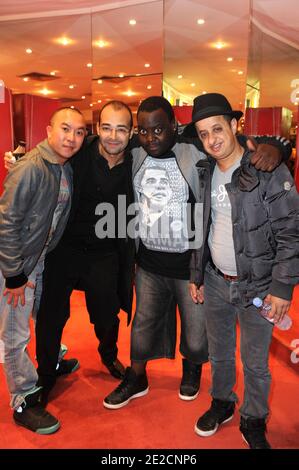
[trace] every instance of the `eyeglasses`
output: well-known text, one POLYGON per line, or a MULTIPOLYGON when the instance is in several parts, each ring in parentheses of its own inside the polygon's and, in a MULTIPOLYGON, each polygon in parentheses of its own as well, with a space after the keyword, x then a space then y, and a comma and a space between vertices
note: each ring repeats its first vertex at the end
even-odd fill
POLYGON ((103 135, 111 135, 112 131, 114 130, 116 135, 120 136, 121 137, 126 137, 130 132, 130 130, 124 127, 113 127, 105 125, 101 125, 99 128, 103 135))

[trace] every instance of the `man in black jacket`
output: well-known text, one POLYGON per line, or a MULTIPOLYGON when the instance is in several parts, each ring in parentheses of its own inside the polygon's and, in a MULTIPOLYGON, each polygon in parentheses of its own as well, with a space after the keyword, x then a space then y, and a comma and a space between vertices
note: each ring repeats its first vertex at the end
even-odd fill
POLYGON ((244 398, 240 411, 241 416, 240 429, 244 439, 251 449, 269 449, 270 445, 265 437, 266 419, 269 413, 268 399, 271 379, 268 363, 273 324, 264 318, 253 304, 253 298, 259 297, 272 306, 270 316, 277 323, 281 321, 289 308, 294 286, 299 280, 299 219, 299 199, 294 182, 286 166, 282 164, 270 173, 259 171, 251 165, 250 154, 241 147, 236 137, 237 121, 243 114, 239 111, 233 111, 225 96, 215 93, 198 96, 194 101, 193 120, 205 150, 211 157, 211 225, 205 236, 211 257, 207 265, 203 258, 204 247, 194 261, 193 283, 190 290, 194 302, 204 302, 210 361, 212 370, 212 403, 210 409, 200 417, 195 426, 195 432, 202 437, 212 436, 220 425, 232 419, 237 398, 233 389, 235 382, 236 321, 239 321, 241 340, 241 356, 244 374, 244 398))
POLYGON ((104 364, 113 376, 119 379, 124 375, 124 367, 117 358, 117 343, 119 324, 118 313, 121 308, 127 312, 130 321, 132 298, 132 285, 134 254, 134 240, 115 236, 99 238, 96 226, 100 218, 96 213, 96 207, 102 203, 107 203, 114 208, 117 215, 119 196, 124 195, 128 206, 133 200, 131 178, 131 154, 125 150, 132 135, 132 115, 130 109, 122 102, 114 101, 106 104, 101 111, 98 126, 98 136, 88 137, 80 152, 75 156, 72 162, 74 177, 74 192, 70 217, 61 241, 55 250, 46 258, 41 303, 37 318, 36 330, 39 383, 44 389, 43 398, 46 402, 48 393, 55 384, 56 376, 55 371, 62 332, 69 315, 69 301, 73 289, 84 289, 87 309, 99 343, 98 351, 104 364))

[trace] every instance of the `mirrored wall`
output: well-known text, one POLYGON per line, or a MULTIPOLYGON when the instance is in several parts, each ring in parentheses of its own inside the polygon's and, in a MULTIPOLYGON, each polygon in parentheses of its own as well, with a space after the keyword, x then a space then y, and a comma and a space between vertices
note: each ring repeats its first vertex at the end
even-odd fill
POLYGON ((173 104, 192 104, 193 97, 206 92, 221 92, 228 96, 234 108, 243 109, 247 106, 279 106, 290 110, 294 125, 299 95, 299 11, 295 0, 278 1, 254 0, 225 0, 177 0, 133 1, 119 2, 96 2, 101 6, 75 11, 77 1, 72 2, 73 12, 53 12, 49 15, 34 13, 11 19, 2 17, 0 8, 0 79, 15 93, 37 94, 59 100, 67 105, 73 105, 83 110, 89 122, 96 118, 98 111, 107 100, 121 99, 129 104, 135 113, 141 100, 148 96, 164 94, 173 104))

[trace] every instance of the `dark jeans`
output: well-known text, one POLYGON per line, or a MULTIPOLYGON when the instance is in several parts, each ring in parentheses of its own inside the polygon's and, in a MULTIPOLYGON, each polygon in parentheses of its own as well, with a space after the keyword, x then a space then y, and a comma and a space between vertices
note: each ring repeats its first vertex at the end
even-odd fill
POLYGON ((144 361, 161 358, 174 358, 176 342, 176 306, 178 306, 181 322, 180 351, 185 358, 197 364, 201 364, 208 361, 208 349, 203 306, 193 302, 189 293, 189 281, 169 278, 148 272, 138 267, 136 275, 136 311, 131 332, 131 361, 144 361))
POLYGON ((205 308, 210 361, 212 370, 212 387, 211 394, 213 398, 228 401, 236 401, 237 397, 233 390, 236 380, 235 354, 236 344, 236 325, 238 320, 240 328, 240 346, 244 377, 244 400, 239 412, 245 419, 249 417, 260 418, 266 418, 269 412, 268 401, 271 377, 268 365, 269 350, 272 336, 273 325, 262 317, 256 307, 252 306, 245 308, 241 304, 238 282, 225 280, 208 265, 206 269, 204 283, 205 308))
POLYGON ((118 350, 117 343, 119 324, 118 314, 120 307, 117 291, 118 279, 118 259, 116 253, 86 252, 71 249, 66 246, 55 250, 48 255, 46 259, 43 282, 43 290, 36 325, 36 347, 38 366, 39 384, 51 387, 55 382, 57 361, 63 329, 70 315, 70 297, 73 289, 84 289, 87 309, 97 337, 100 343, 98 349, 103 362, 110 363, 116 359, 118 350))

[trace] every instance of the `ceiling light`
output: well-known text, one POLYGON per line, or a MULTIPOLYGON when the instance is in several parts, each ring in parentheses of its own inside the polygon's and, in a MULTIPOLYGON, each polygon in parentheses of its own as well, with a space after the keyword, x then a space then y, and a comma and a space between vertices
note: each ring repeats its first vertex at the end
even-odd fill
POLYGON ((103 101, 99 99, 98 102, 99 103, 101 103, 103 101))
POLYGON ((135 24, 137 23, 135 19, 130 19, 129 22, 129 24, 133 26, 133 25, 137 25, 135 24))
POLYGON ((133 94, 135 93, 130 90, 128 90, 128 91, 123 94, 125 94, 130 97, 131 96, 135 95, 133 94))
POLYGON ((24 76, 23 81, 28 82, 29 81, 29 77, 25 77, 24 76))
POLYGON ((191 87, 195 87, 195 83, 191 83, 190 85, 191 87))
POLYGON ((51 91, 46 88, 42 88, 44 89, 40 90, 40 94, 41 93, 46 96, 47 95, 53 93, 51 91))
POLYGON ((87 65, 86 63, 87 67, 91 68, 93 64, 91 63, 87 63, 87 65))
POLYGON ((72 84, 70 85, 69 86, 70 89, 74 89, 75 85, 72 84))
POLYGON ((198 25, 203 25, 205 22, 205 20, 201 18, 202 19, 198 19, 197 22, 198 25))
POLYGON ((85 95, 83 95, 82 94, 81 99, 85 99, 85 95))
POLYGON ((123 72, 122 74, 121 72, 119 75, 120 78, 123 78, 124 76, 123 72))
POLYGON ((221 41, 217 41, 216 43, 213 43, 213 47, 219 50, 227 46, 226 45, 225 43, 221 41))
POLYGON ((102 84, 104 82, 100 79, 98 80, 97 81, 98 84, 102 84))
POLYGON ((227 60, 228 62, 232 62, 233 61, 233 57, 228 57, 227 60))
POLYGON ((72 108, 70 109, 74 109, 74 105, 69 106, 72 108))
POLYGON ((238 75, 243 75, 244 72, 242 71, 238 71, 238 75))
POLYGON ((27 54, 31 54, 33 52, 32 49, 28 48, 27 47, 26 52, 27 54))
POLYGON ((93 103, 90 103, 89 106, 92 107, 93 107, 93 103))
POLYGON ((73 39, 72 41, 71 39, 64 36, 59 38, 55 41, 59 44, 65 46, 69 45, 73 43, 73 39))
POLYGON ((149 68, 150 66, 150 64, 149 63, 145 63, 144 66, 145 68, 149 68))
POLYGON ((177 77, 178 79, 182 79, 184 77, 182 75, 178 75, 177 77))
POLYGON ((147 89, 149 89, 149 91, 152 87, 152 85, 147 85, 147 89))
POLYGON ((205 91, 203 91, 202 94, 207 94, 207 92, 205 91))
POLYGON ((58 71, 53 70, 55 71, 51 71, 50 74, 51 76, 55 76, 57 72, 58 71))
POLYGON ((100 48, 104 48, 104 47, 108 46, 108 42, 107 42, 103 40, 98 40, 100 41, 96 41, 95 44, 96 46, 100 48))

